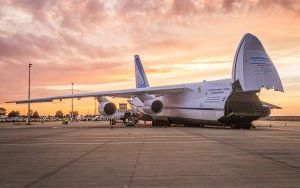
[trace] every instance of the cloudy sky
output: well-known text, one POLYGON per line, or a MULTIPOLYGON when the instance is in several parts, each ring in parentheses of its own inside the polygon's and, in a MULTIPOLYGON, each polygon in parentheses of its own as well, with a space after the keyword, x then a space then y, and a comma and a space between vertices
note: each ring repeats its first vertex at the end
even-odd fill
MULTIPOLYGON (((285 109, 273 111, 273 115, 300 115, 300 0, 245 0, 241 1, 233 0, 120 0, 63 0, 1 0, 0 5, 0 105, 10 110, 20 110, 22 114, 26 112, 26 105, 10 105, 3 103, 8 100, 27 98, 27 88, 28 62, 33 63, 32 72, 32 97, 39 97, 53 95, 70 94, 71 82, 75 82, 75 93, 116 89, 135 88, 133 58, 136 53, 141 56, 150 84, 154 86, 191 82, 224 78, 230 78, 233 57, 238 44, 243 35, 249 31, 260 39, 274 63, 281 77, 285 90, 284 94, 272 91, 262 91, 260 95, 262 99, 280 106, 285 109)), ((57 109, 62 109, 66 112, 70 111, 70 101, 47 104, 32 104, 34 110, 38 110, 40 114, 55 113, 57 109)), ((75 108, 83 114, 94 113, 94 100, 83 99, 79 101, 75 100, 75 108)))

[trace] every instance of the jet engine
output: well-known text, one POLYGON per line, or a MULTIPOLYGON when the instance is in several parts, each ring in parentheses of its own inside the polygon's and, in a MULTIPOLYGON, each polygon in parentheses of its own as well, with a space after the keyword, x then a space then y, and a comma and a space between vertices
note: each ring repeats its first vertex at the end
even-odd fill
POLYGON ((100 104, 98 108, 99 113, 104 116, 110 116, 114 115, 117 110, 117 109, 116 105, 108 100, 104 97, 100 97, 102 98, 97 98, 97 99, 100 104))
POLYGON ((104 116, 110 116, 114 114, 115 114, 115 113, 117 109, 115 104, 111 102, 107 101, 105 102, 103 102, 100 104, 98 109, 100 114, 104 116))
POLYGON ((163 104, 160 100, 154 99, 155 100, 145 101, 143 107, 143 111, 149 114, 155 114, 160 113, 163 109, 163 104))

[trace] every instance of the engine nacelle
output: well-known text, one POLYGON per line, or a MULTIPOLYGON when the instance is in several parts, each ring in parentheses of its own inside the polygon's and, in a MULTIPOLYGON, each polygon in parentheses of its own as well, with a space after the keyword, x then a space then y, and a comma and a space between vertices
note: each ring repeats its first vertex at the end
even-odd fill
POLYGON ((143 106, 144 113, 145 112, 149 114, 155 114, 160 113, 163 109, 163 103, 159 100, 153 99, 155 100, 147 101, 145 102, 143 106))
POLYGON ((104 116, 110 116, 114 115, 117 109, 116 105, 113 103, 109 101, 104 101, 106 102, 101 102, 98 109, 100 114, 104 116))

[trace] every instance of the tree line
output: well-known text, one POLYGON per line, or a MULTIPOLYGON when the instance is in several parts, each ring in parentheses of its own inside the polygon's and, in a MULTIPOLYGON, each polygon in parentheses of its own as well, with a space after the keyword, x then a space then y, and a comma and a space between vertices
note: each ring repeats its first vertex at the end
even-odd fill
MULTIPOLYGON (((75 117, 77 117, 79 115, 78 111, 73 111, 72 113, 72 111, 68 114, 64 115, 62 111, 60 110, 58 110, 55 115, 55 117, 59 118, 63 118, 65 117, 69 118, 70 116, 75 117)), ((20 116, 20 112, 18 111, 12 111, 7 114, 7 115, 9 118, 16 117, 20 116)), ((40 116, 38 112, 39 111, 34 111, 34 113, 31 109, 30 114, 30 116, 33 118, 39 118, 40 116)), ((0 108, 0 115, 6 115, 6 109, 1 107, 0 108)))

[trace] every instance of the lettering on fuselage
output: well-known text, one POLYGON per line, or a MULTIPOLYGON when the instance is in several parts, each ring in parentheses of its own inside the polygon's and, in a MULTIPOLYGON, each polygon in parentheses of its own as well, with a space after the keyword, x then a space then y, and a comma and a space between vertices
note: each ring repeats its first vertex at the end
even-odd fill
POLYGON ((221 94, 225 93, 225 92, 230 90, 230 88, 226 88, 228 87, 224 88, 212 88, 208 89, 209 94, 213 95, 216 94, 221 94))
POLYGON ((208 103, 213 103, 221 101, 221 96, 208 96, 205 102, 208 103))
POLYGON ((227 96, 223 96, 230 92, 230 87, 224 87, 222 88, 211 88, 207 89, 206 96, 206 98, 204 102, 207 103, 215 103, 224 102, 227 96))

